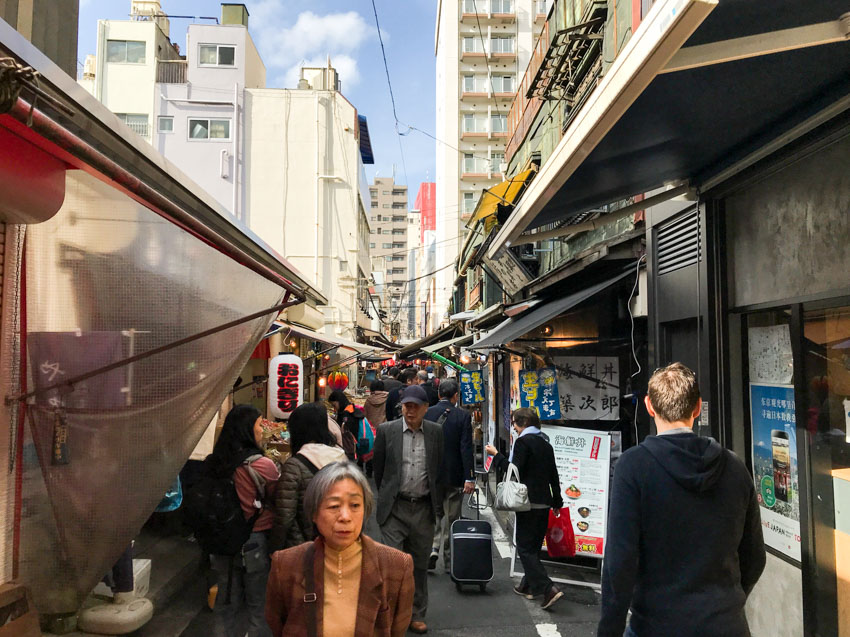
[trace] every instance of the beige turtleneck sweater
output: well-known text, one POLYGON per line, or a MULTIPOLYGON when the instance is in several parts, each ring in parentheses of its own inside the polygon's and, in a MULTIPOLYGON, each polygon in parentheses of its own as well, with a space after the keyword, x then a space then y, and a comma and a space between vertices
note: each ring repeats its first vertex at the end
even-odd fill
POLYGON ((323 634, 335 637, 354 637, 361 574, 362 548, 360 538, 349 547, 341 551, 336 551, 325 544, 324 571, 323 634))

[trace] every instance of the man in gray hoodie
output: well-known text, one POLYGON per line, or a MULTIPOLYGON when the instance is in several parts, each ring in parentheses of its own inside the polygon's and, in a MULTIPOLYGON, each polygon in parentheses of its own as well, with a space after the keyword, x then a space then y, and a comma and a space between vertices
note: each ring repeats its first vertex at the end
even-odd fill
POLYGON ((626 451, 615 466, 602 577, 602 609, 598 637, 623 637, 628 609, 632 611, 626 637, 668 636, 685 637, 748 637, 750 633, 744 611, 745 601, 764 569, 765 555, 758 504, 752 476, 739 458, 712 439, 695 435, 692 429, 702 405, 697 381, 692 371, 678 362, 656 371, 650 379, 645 404, 659 435, 647 437, 641 444, 626 451))

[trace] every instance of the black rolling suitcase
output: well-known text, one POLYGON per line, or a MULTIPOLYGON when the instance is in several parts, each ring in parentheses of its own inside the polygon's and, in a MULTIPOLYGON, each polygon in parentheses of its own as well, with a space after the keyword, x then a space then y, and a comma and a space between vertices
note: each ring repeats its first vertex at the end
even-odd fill
POLYGON ((450 535, 451 554, 450 575, 458 590, 462 590, 462 585, 477 585, 483 593, 487 583, 493 578, 492 537, 492 529, 489 522, 479 519, 473 520, 461 518, 452 523, 450 535))

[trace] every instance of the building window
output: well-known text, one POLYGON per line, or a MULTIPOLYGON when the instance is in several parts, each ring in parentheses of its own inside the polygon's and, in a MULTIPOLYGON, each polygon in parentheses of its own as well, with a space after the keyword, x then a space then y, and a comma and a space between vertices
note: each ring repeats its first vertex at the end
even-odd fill
POLYGON ((496 115, 491 115, 491 131, 494 133, 502 133, 507 132, 507 115, 503 114, 496 115))
POLYGON ((486 158, 479 158, 470 153, 464 154, 463 171, 465 173, 479 173, 483 174, 488 172, 488 167, 486 158))
POLYGON ((382 243, 382 249, 389 249, 393 248, 393 244, 391 243, 382 243))
POLYGON ((392 222, 397 223, 402 223, 406 220, 404 216, 393 216, 392 218, 392 222))
POLYGON ((159 116, 157 122, 157 131, 160 133, 173 133, 174 129, 173 118, 172 116, 159 116))
POLYGON ((486 133, 486 128, 485 124, 486 120, 484 117, 474 115, 474 114, 465 113, 463 116, 463 125, 462 132, 467 133, 486 133))
POLYGON ((483 93, 487 92, 487 80, 486 76, 480 75, 473 75, 465 75, 463 79, 463 92, 472 93, 483 93))
POLYGON ((404 209, 406 208, 406 204, 402 202, 395 202, 391 205, 393 209, 404 209))
POLYGON ((219 140, 230 140, 230 119, 189 119, 189 139, 200 140, 212 139, 219 140))
POLYGON ((390 208, 390 204, 385 203, 382 207, 386 209, 389 208, 390 208))
POLYGON ((514 91, 513 84, 513 76, 509 75, 505 75, 501 76, 493 76, 491 79, 492 91, 496 93, 511 93, 514 91))
POLYGON ((390 191, 384 190, 383 193, 383 195, 389 195, 390 193, 390 191))
POLYGON ((235 65, 235 46, 229 45, 201 44, 199 48, 199 62, 200 66, 226 66, 231 67, 235 65))
POLYGON ((469 14, 482 13, 486 13, 486 0, 464 0, 463 12, 469 14))
POLYGON ((467 36, 463 38, 463 52, 469 53, 472 52, 482 53, 482 43, 480 37, 476 36, 467 36))
POLYGON ((114 40, 107 40, 107 62, 113 63, 146 64, 146 42, 142 41, 114 40))
POLYGON ((490 47, 491 53, 513 53, 514 49, 514 37, 505 37, 501 36, 499 37, 491 37, 490 42, 490 47))
POLYGON ((405 243, 401 242, 395 242, 391 244, 391 247, 395 249, 401 249, 405 248, 405 243))
POLYGON ((370 249, 375 249, 376 245, 375 243, 370 243, 369 245, 370 249))
POLYGON ((513 12, 512 5, 512 0, 491 0, 491 13, 509 14, 513 12))
POLYGON ((463 195, 463 212, 466 214, 470 214, 474 211, 476 203, 475 198, 475 193, 465 192, 463 195))
POLYGON ((377 197, 377 190, 375 189, 370 189, 370 196, 375 197, 377 197))
POLYGON ((393 235, 405 235, 406 231, 407 230, 401 229, 393 229, 392 232, 393 235))
POLYGON ((392 191, 392 195, 397 197, 400 196, 406 196, 407 192, 403 189, 395 189, 392 191))
POLYGON ((143 137, 147 137, 149 134, 149 123, 147 114, 138 114, 116 113, 116 116, 135 133, 143 137))
POLYGON ((376 201, 371 201, 371 208, 378 208, 378 202, 376 201))
POLYGON ((495 173, 502 173, 501 165, 504 161, 504 152, 491 152, 490 168, 490 172, 495 173))

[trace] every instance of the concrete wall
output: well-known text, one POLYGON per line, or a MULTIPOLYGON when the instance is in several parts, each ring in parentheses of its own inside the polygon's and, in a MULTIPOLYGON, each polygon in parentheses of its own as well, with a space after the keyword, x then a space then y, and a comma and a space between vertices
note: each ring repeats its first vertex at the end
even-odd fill
POLYGON ((850 252, 847 248, 847 238, 850 234, 850 175, 846 168, 850 163, 850 137, 846 137, 828 148, 795 163, 726 199, 727 240, 729 256, 729 289, 731 306, 747 305, 824 293, 847 287, 850 268, 850 252))
POLYGON ((77 55, 79 0, 0 0, 0 17, 30 41, 71 77, 77 78, 77 55))
POLYGON ((356 302, 360 216, 359 201, 359 146, 353 129, 355 109, 335 91, 248 89, 245 100, 247 181, 249 185, 248 219, 251 229, 283 255, 329 299, 325 310, 326 330, 353 339, 358 310, 356 302), (337 177, 317 180, 317 175, 337 177), (315 247, 317 235, 319 247, 317 260, 315 247))
MULTIPOLYGON (((206 87, 190 84, 156 84, 156 116, 173 116, 173 132, 161 133, 156 131, 156 117, 154 121, 153 146, 214 197, 224 208, 240 217, 244 207, 241 203, 242 177, 238 173, 243 164, 236 162, 239 140, 242 117, 234 112, 234 86, 206 87), (224 119, 230 121, 230 139, 190 139, 188 121, 192 118, 205 118, 224 119), (230 104, 202 104, 184 101, 189 99, 222 101, 230 104), (233 196, 234 180, 239 177, 239 189, 235 211, 233 196)), ((241 107, 243 98, 241 90, 238 95, 241 107)), ((240 161, 244 154, 239 152, 240 161)))

